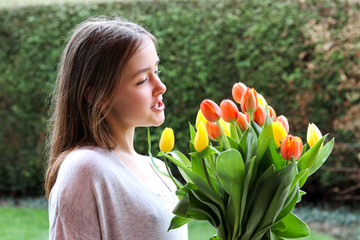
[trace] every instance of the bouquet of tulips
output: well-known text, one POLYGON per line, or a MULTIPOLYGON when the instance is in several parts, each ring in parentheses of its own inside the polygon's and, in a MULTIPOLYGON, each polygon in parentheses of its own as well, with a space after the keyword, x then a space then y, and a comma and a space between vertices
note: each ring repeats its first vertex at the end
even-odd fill
POLYGON ((300 138, 289 134, 289 123, 285 116, 277 116, 273 108, 267 104, 265 98, 254 89, 246 87, 243 83, 237 83, 233 85, 232 94, 235 102, 228 99, 222 101, 219 107, 213 100, 206 99, 201 102, 200 109, 197 116, 195 129, 190 123, 190 149, 189 158, 181 152, 174 150, 174 134, 171 128, 164 128, 159 144, 161 152, 157 156, 163 156, 168 170, 166 174, 171 178, 178 188, 176 193, 180 200, 173 211, 175 215, 171 222, 169 229, 175 229, 193 220, 206 220, 217 229, 217 234, 209 239, 234 240, 249 240, 299 238, 308 236, 310 231, 307 225, 291 212, 304 193, 301 189, 308 177, 320 168, 332 151, 334 144, 334 138, 324 145, 325 138, 314 124, 309 124, 307 132, 307 144, 303 144, 300 138), (168 160, 175 164, 186 183, 175 178, 168 166, 168 160), (236 103, 240 104, 241 112, 239 111, 236 103))

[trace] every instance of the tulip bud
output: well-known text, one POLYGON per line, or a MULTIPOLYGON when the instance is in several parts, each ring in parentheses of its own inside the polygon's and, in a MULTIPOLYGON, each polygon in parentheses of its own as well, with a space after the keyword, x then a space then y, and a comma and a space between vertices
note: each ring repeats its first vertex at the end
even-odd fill
POLYGON ((303 147, 301 139, 298 137, 294 137, 291 135, 289 135, 285 137, 281 144, 281 150, 280 148, 281 156, 286 160, 292 160, 292 157, 295 161, 296 160, 301 156, 303 147))
POLYGON ((206 120, 211 122, 215 122, 221 118, 221 110, 219 106, 214 102, 212 100, 206 99, 202 101, 200 105, 200 108, 206 120))
POLYGON ((266 117, 266 115, 265 108, 263 106, 259 105, 253 115, 253 121, 257 123, 260 127, 264 125, 266 117))
POLYGON ((227 122, 235 122, 238 118, 239 115, 239 111, 235 103, 232 101, 228 99, 221 101, 220 107, 222 114, 222 118, 227 122))
POLYGON ((277 116, 276 115, 276 114, 275 110, 270 106, 268 106, 270 117, 270 119, 271 117, 273 121, 277 116))
POLYGON ((289 125, 288 121, 286 117, 282 115, 281 115, 275 119, 275 122, 280 122, 284 127, 286 131, 286 134, 290 133, 289 132, 289 125))
POLYGON ((242 131, 245 131, 248 127, 248 122, 246 118, 245 114, 244 114, 240 112, 239 111, 239 116, 236 122, 238 126, 239 126, 242 131))
POLYGON ((203 122, 206 126, 207 121, 202 113, 201 109, 200 108, 197 114, 195 127, 196 127, 197 130, 198 128, 198 124, 199 126, 200 122, 203 122))
POLYGON ((214 141, 220 141, 222 136, 221 137, 221 132, 217 124, 218 123, 210 122, 206 122, 206 129, 209 137, 214 141))
POLYGON ((258 101, 259 105, 264 106, 262 107, 266 107, 267 103, 265 99, 262 95, 258 93, 257 95, 258 97, 258 101))
POLYGON ((162 152, 169 152, 173 149, 174 145, 174 141, 175 141, 174 137, 174 133, 172 129, 167 127, 167 128, 164 129, 161 135, 160 141, 159 143, 159 147, 162 152))
POLYGON ((199 152, 205 149, 209 144, 209 138, 204 123, 201 122, 199 125, 197 132, 195 136, 194 143, 195 150, 199 152))
POLYGON ((240 82, 233 84, 232 94, 233 98, 236 101, 234 102, 240 103, 241 101, 241 97, 242 99, 243 94, 247 88, 246 85, 240 82))
POLYGON ((287 133, 283 125, 279 122, 276 121, 272 123, 272 127, 274 138, 275 143, 277 147, 280 147, 281 145, 281 143, 287 135, 287 133))
POLYGON ((320 131, 317 126, 313 123, 309 123, 307 133, 307 142, 309 145, 311 147, 317 143, 322 137, 322 135, 320 131))
POLYGON ((257 109, 258 105, 258 99, 256 90, 253 88, 247 88, 244 93, 241 100, 241 109, 243 113, 248 112, 246 113, 252 114, 257 109))

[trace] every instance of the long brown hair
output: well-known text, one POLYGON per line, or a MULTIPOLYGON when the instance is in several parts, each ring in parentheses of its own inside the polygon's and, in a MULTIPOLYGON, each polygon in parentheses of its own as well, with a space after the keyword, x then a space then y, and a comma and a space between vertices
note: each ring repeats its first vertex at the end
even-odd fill
POLYGON ((45 182, 46 197, 48 198, 56 180, 59 168, 66 155, 74 149, 83 146, 97 146, 108 149, 113 149, 115 145, 105 118, 114 100, 118 84, 125 65, 145 38, 149 38, 156 44, 156 38, 140 26, 116 17, 112 19, 102 17, 89 19, 76 27, 63 52, 60 63, 56 82, 53 94, 50 112, 48 146, 49 150, 48 164, 45 182))

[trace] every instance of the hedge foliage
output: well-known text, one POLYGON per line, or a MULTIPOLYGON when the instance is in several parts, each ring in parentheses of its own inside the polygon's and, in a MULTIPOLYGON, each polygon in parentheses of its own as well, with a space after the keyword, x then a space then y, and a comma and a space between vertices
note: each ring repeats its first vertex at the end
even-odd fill
MULTIPOLYGON (((223 98, 231 98, 231 88, 234 83, 240 81, 255 88, 264 95, 277 112, 288 117, 292 134, 302 137, 305 142, 307 124, 314 121, 323 133, 329 132, 331 137, 336 136, 335 152, 326 165, 359 168, 359 122, 360 111, 359 102, 359 58, 360 54, 359 35, 343 36, 350 24, 359 24, 360 5, 355 3, 350 6, 340 1, 326 1, 310 2, 257 0, 253 1, 236 1, 132 2, 83 5, 54 5, 0 10, 0 140, 0 193, 38 194, 42 192, 44 160, 44 142, 46 133, 47 101, 54 82, 59 58, 70 31, 79 23, 87 18, 102 15, 118 15, 142 24, 158 38, 161 77, 168 89, 164 101, 167 107, 165 126, 173 127, 176 135, 176 148, 184 152, 188 152, 188 122, 194 122, 201 99, 209 98, 219 103, 223 98)), ((309 190, 322 191, 320 198, 332 194, 335 187, 340 190, 353 184, 352 180, 325 169, 314 177, 309 190)), ((137 130, 136 147, 139 152, 146 153, 147 146, 145 129, 137 130)), ((153 153, 157 148, 157 142, 162 128, 152 129, 153 153)))

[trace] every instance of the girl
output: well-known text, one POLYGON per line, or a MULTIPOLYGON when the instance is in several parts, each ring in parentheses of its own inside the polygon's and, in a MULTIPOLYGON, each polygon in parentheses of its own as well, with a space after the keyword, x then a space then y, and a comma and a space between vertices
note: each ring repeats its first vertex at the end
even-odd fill
MULTIPOLYGON (((114 239, 118 240, 169 239, 188 239, 186 226, 176 230, 167 231, 172 217, 171 211, 176 204, 175 188, 171 181, 158 174, 147 157, 137 154, 133 145, 135 127, 161 125, 164 120, 164 105, 161 97, 167 89, 159 78, 158 64, 159 60, 155 47, 156 41, 155 37, 138 25, 117 18, 113 19, 98 18, 83 22, 74 31, 63 52, 53 98, 52 118, 50 122, 51 134, 49 142, 50 154, 46 176, 45 188, 49 203, 50 239, 114 239)), ((157 159, 158 166, 163 163, 157 159)))

